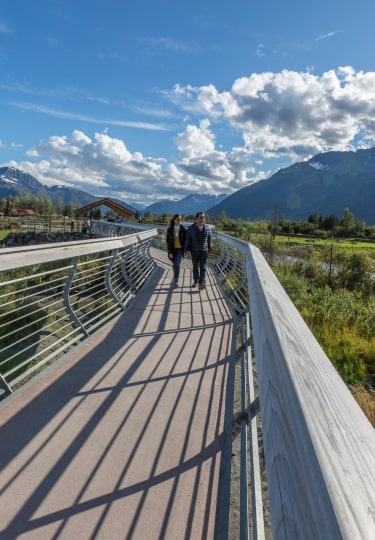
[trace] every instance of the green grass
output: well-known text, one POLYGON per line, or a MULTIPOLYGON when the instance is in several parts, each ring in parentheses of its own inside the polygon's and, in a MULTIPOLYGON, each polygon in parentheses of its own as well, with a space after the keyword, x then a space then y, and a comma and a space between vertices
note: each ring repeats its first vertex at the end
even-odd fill
POLYGON ((359 291, 351 291, 344 288, 333 289, 327 285, 317 284, 311 276, 307 277, 301 273, 296 273, 296 268, 280 265, 274 268, 276 274, 281 283, 315 336, 347 384, 366 384, 375 389, 375 301, 373 296, 363 297, 359 291))
POLYGON ((276 235, 275 239, 276 243, 281 244, 304 246, 325 247, 332 246, 341 248, 346 251, 352 252, 355 251, 356 253, 360 252, 375 255, 375 241, 371 240, 349 238, 337 239, 322 239, 313 237, 293 236, 276 235))
POLYGON ((8 235, 11 231, 7 229, 0 229, 0 241, 1 241, 8 236, 8 235))

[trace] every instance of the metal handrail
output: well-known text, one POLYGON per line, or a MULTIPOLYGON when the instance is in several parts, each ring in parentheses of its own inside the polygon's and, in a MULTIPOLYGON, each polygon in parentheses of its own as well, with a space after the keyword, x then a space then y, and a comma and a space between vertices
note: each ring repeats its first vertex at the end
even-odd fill
POLYGON ((0 259, 0 394, 9 394, 47 365, 59 358, 72 348, 122 312, 141 288, 156 265, 150 254, 150 248, 158 233, 155 228, 120 237, 2 249, 0 259))
POLYGON ((239 509, 239 540, 248 540, 250 533, 253 540, 262 540, 266 539, 264 508, 266 504, 263 485, 265 476, 261 469, 260 462, 260 450, 257 430, 261 430, 261 420, 259 414, 259 398, 256 386, 255 373, 256 369, 252 339, 249 305, 250 301, 246 270, 247 266, 246 253, 244 253, 242 244, 237 245, 229 236, 216 233, 215 237, 219 254, 213 268, 227 297, 238 316, 238 321, 240 345, 240 393, 241 413, 239 418, 240 434, 240 456, 239 461, 240 473, 239 490, 240 494, 239 509))

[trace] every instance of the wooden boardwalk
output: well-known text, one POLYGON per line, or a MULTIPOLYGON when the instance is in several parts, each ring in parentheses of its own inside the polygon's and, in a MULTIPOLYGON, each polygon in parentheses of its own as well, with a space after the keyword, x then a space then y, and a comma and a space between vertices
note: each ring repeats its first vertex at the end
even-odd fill
POLYGON ((92 539, 125 540, 207 540, 214 537, 219 470, 222 459, 227 381, 234 349, 234 327, 232 314, 213 275, 210 271, 206 290, 201 292, 190 287, 192 281, 190 261, 183 261, 180 289, 172 290, 172 269, 163 252, 155 251, 157 268, 146 285, 125 313, 31 383, 0 404, 0 540, 47 540, 52 539, 81 540, 92 539))

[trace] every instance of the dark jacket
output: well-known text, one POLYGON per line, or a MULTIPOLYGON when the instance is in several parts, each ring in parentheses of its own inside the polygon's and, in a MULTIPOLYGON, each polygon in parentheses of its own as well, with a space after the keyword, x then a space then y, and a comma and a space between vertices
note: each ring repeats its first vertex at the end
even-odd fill
POLYGON ((212 234, 210 228, 206 225, 204 225, 202 231, 199 228, 196 224, 192 224, 187 230, 185 243, 184 250, 187 251, 211 251, 212 234))
MULTIPOLYGON (((168 255, 173 254, 175 250, 174 245, 174 226, 170 226, 167 230, 166 235, 166 239, 168 255)), ((187 229, 181 223, 179 230, 179 238, 182 248, 184 250, 184 246, 186 237, 187 229)))

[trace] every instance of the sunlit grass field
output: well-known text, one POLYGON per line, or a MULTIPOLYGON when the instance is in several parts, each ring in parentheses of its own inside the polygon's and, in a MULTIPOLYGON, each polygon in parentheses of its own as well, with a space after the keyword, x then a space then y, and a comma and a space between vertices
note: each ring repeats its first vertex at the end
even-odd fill
POLYGON ((279 244, 323 247, 334 246, 339 247, 350 252, 360 253, 359 252, 375 255, 375 241, 371 240, 348 238, 344 238, 340 239, 336 238, 328 239, 313 238, 309 237, 297 236, 290 237, 282 235, 276 235, 275 240, 279 244))

